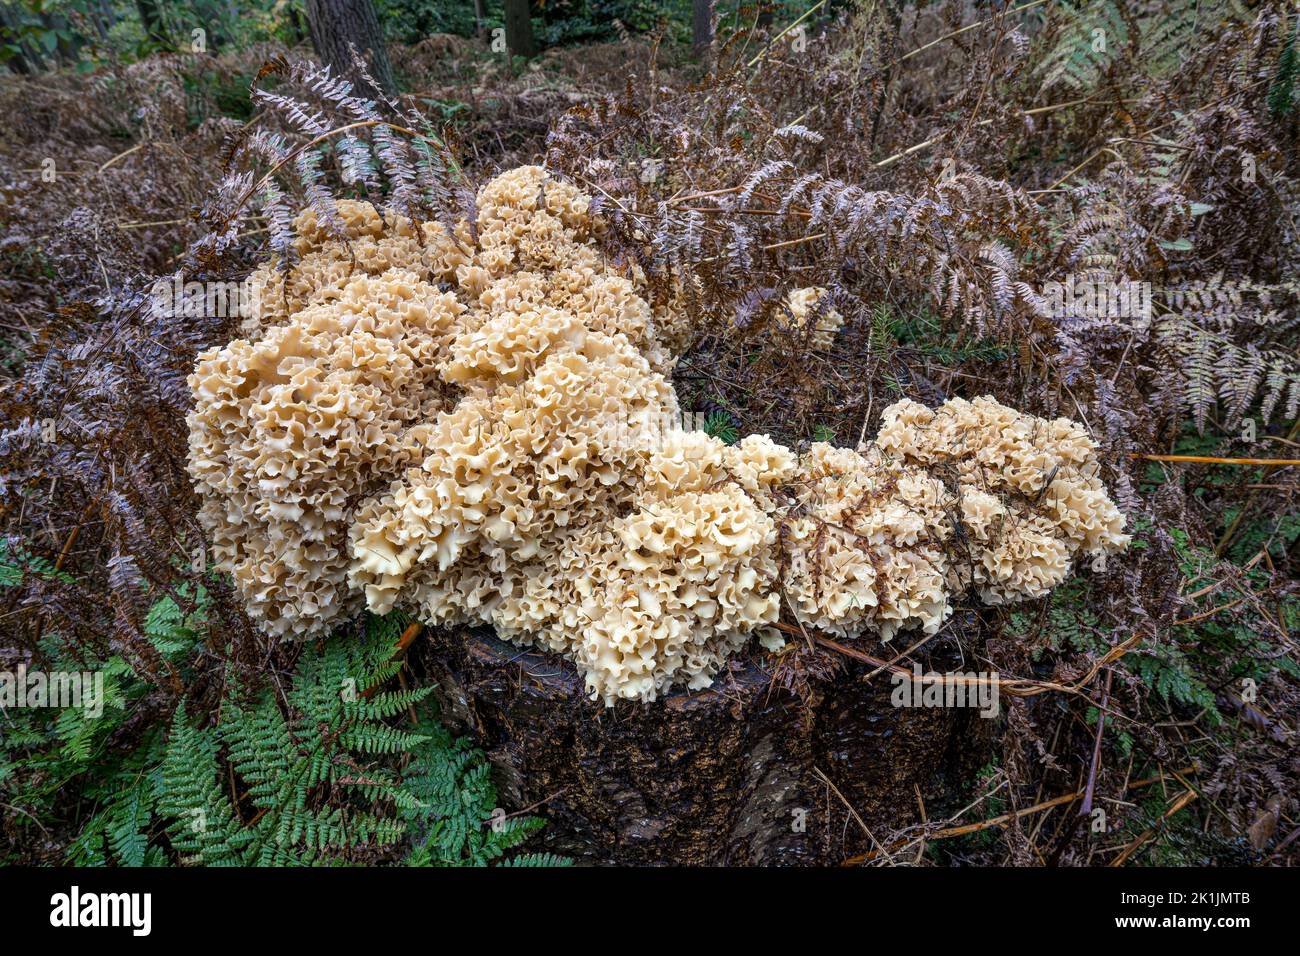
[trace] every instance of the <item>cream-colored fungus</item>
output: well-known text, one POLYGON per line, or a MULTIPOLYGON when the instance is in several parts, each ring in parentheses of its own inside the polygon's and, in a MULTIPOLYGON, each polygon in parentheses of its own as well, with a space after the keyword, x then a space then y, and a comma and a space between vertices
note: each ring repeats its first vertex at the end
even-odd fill
MULTIPOLYGON (((1106 553, 1124 547, 1123 520, 1097 477, 1096 446, 1072 422, 1032 419, 987 398, 951 401, 934 411, 906 400, 888 408, 878 441, 857 451, 817 443, 801 456, 759 434, 729 446, 701 432, 683 430, 669 372, 684 322, 671 307, 656 314, 644 294, 644 276, 611 267, 590 240, 603 228, 582 193, 533 166, 494 178, 477 195, 477 231, 382 217, 366 203, 338 203, 345 241, 308 211, 295 220, 297 266, 287 274, 269 263, 253 275, 263 292, 250 337, 202 354, 191 379, 190 464, 217 564, 233 576, 258 627, 275 636, 311 638, 364 606, 378 613, 402 606, 429 624, 490 623, 507 640, 544 647, 575 661, 594 700, 651 699, 675 686, 705 687, 751 635, 771 646, 772 625, 786 609, 801 623, 841 635, 870 631, 888 640, 899 628, 939 629, 957 594, 972 585, 990 603, 1037 597, 1065 578, 1076 555, 1106 553)), ((797 325, 809 321, 824 290, 799 289, 787 300, 797 325)), ((815 347, 826 348, 843 318, 827 310, 810 333, 815 347)))
POLYGON ((843 324, 843 316, 833 308, 818 309, 826 290, 818 286, 794 290, 787 296, 785 304, 790 313, 780 309, 777 314, 777 323, 783 330, 799 339, 806 337, 809 346, 817 351, 831 348, 836 334, 843 324))

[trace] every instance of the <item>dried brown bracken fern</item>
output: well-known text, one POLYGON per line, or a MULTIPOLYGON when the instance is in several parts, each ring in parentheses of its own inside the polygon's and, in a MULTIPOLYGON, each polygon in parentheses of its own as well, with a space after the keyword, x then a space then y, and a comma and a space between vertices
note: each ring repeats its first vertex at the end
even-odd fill
MULTIPOLYGON (((144 306, 149 274, 170 274, 194 239, 186 279, 239 279, 263 239, 288 267, 289 216, 308 204, 326 218, 334 198, 364 196, 440 219, 462 213, 464 181, 536 158, 591 193, 611 229, 600 239, 611 261, 645 270, 653 295, 679 303, 693 338, 673 377, 687 408, 737 435, 763 430, 792 445, 816 436, 847 445, 875 433, 881 409, 903 396, 929 403, 987 392, 1030 413, 1082 420, 1104 449, 1104 477, 1126 512, 1138 516, 1142 547, 1092 575, 1070 602, 1044 602, 1022 619, 985 612, 980 627, 990 668, 1069 684, 1135 635, 1141 641, 1103 669, 1112 675, 1101 766, 1090 767, 1102 683, 1065 702, 1046 696, 1011 702, 991 783, 1008 812, 1033 809, 1039 794, 1067 794, 1095 768, 1097 793, 1126 801, 1130 759, 1164 782, 1176 770, 1214 799, 1194 825, 1221 840, 1211 860, 1293 860, 1300 842, 1256 851, 1232 836, 1300 780, 1295 751, 1274 737, 1295 731, 1294 637, 1282 630, 1296 593, 1295 470, 1154 463, 1133 456, 1186 450, 1260 459, 1294 454, 1297 389, 1296 217, 1299 210, 1293 4, 1115 0, 1102 4, 858 4, 842 15, 819 10, 799 27, 750 21, 720 36, 708 74, 653 40, 548 52, 543 69, 511 79, 508 64, 476 61, 467 42, 436 38, 394 55, 432 101, 464 104, 464 166, 449 162, 456 136, 409 117, 408 101, 369 106, 286 51, 260 79, 260 122, 219 145, 235 124, 220 119, 185 128, 184 57, 160 57, 95 75, 0 83, 12 127, 1 203, 0 302, 6 305, 0 466, 5 543, 60 567, 72 580, 33 574, 3 593, 7 656, 38 654, 41 635, 88 647, 109 641, 158 682, 156 709, 215 680, 206 671, 183 689, 137 637, 146 593, 179 593, 194 579, 194 503, 181 467, 184 376, 196 352, 235 335, 231 320, 157 321, 144 306), (1047 287, 1070 280, 1105 286, 1150 284, 1150 318, 1054 305, 1047 287), (846 322, 826 349, 787 320, 788 294, 816 286, 846 322), (1179 727, 1208 713, 1205 696, 1178 699, 1177 676, 1194 673, 1237 741, 1181 739, 1179 727), (1094 11, 1109 35, 1105 60, 1076 46, 1094 11), (604 96, 550 68, 591 62, 604 96), (42 185, 33 155, 85 176, 42 185), (1256 703, 1240 701, 1242 669, 1262 677, 1256 703), (229 149, 238 157, 223 179, 213 171, 229 149)), ((1007 839, 955 850, 952 859, 1081 862, 1107 858, 1081 839, 1049 845, 1068 803, 988 827, 1007 839)), ((211 652, 265 673, 284 664, 252 637, 236 601, 219 600, 211 652)), ((831 676, 817 646, 776 680, 803 696, 831 676)), ((268 50, 209 61, 223 76, 256 73, 268 50)))

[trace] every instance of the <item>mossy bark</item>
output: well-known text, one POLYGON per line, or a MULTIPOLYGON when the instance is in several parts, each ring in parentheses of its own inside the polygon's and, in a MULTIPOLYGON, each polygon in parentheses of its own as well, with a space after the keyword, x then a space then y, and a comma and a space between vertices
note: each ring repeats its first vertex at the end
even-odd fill
MULTIPOLYGON (((894 828, 920 822, 920 793, 930 817, 954 806, 987 756, 994 722, 967 708, 893 707, 889 677, 853 660, 807 702, 769 680, 770 658, 755 651, 738 659, 707 691, 674 693, 652 704, 622 702, 611 710, 588 700, 573 665, 558 657, 503 642, 481 629, 433 634, 421 653, 437 682, 444 715, 489 753, 503 807, 532 807, 549 822, 540 839, 546 849, 592 863, 722 865, 836 865, 894 828)), ((941 671, 963 669, 961 647, 971 659, 970 620, 964 634, 951 627, 931 642, 926 666, 941 671)))

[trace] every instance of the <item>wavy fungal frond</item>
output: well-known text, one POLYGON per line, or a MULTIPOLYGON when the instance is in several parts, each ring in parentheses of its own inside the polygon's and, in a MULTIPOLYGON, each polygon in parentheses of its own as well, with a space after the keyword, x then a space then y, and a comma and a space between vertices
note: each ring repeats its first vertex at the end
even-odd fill
MULTIPOLYGON (((499 175, 478 192, 476 235, 462 221, 452 231, 348 200, 336 205, 346 235, 338 237, 312 208, 295 219, 295 270, 267 262, 253 277, 265 291, 253 336, 201 354, 192 377, 189 469, 203 502, 201 517, 221 567, 233 575, 257 624, 271 636, 313 637, 364 606, 379 614, 399 607, 432 624, 485 623, 512 641, 542 646, 576 662, 594 699, 653 698, 674 686, 705 687, 750 636, 776 639, 775 623, 788 606, 801 623, 843 635, 871 631, 888 640, 901 627, 936 631, 951 613, 954 597, 971 587, 992 604, 1039 597, 1066 578, 1077 554, 1103 555, 1125 546, 1124 521, 1097 476, 1096 446, 1077 424, 1023 415, 988 398, 949 401, 936 411, 905 401, 886 410, 880 438, 855 450, 818 443, 801 455, 759 434, 732 444, 682 425, 670 373, 690 322, 678 299, 652 308, 639 267, 614 268, 594 244, 605 227, 585 194, 534 166, 499 175)), ((825 288, 794 289, 781 304, 788 328, 826 345, 843 322, 825 288)))

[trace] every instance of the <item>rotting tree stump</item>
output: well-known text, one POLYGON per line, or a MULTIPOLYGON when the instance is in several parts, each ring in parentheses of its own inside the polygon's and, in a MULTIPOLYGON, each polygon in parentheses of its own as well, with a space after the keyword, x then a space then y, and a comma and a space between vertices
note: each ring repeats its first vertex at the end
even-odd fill
MULTIPOLYGON (((810 705, 770 680, 771 657, 756 652, 736 657, 708 690, 674 693, 653 703, 621 702, 611 710, 587 699, 581 678, 570 662, 551 654, 507 644, 483 628, 431 633, 420 653, 435 680, 444 718, 488 752, 502 806, 513 809, 535 808, 548 822, 539 840, 543 848, 588 863, 708 865, 832 865, 873 846, 874 835, 921 821, 921 794, 930 817, 954 808, 989 752, 993 723, 971 708, 898 708, 891 704, 892 683, 887 673, 865 680, 874 668, 847 658, 841 674, 819 686, 810 705)), ((938 672, 967 670, 976 638, 972 615, 961 615, 927 645, 923 666, 938 672)))

